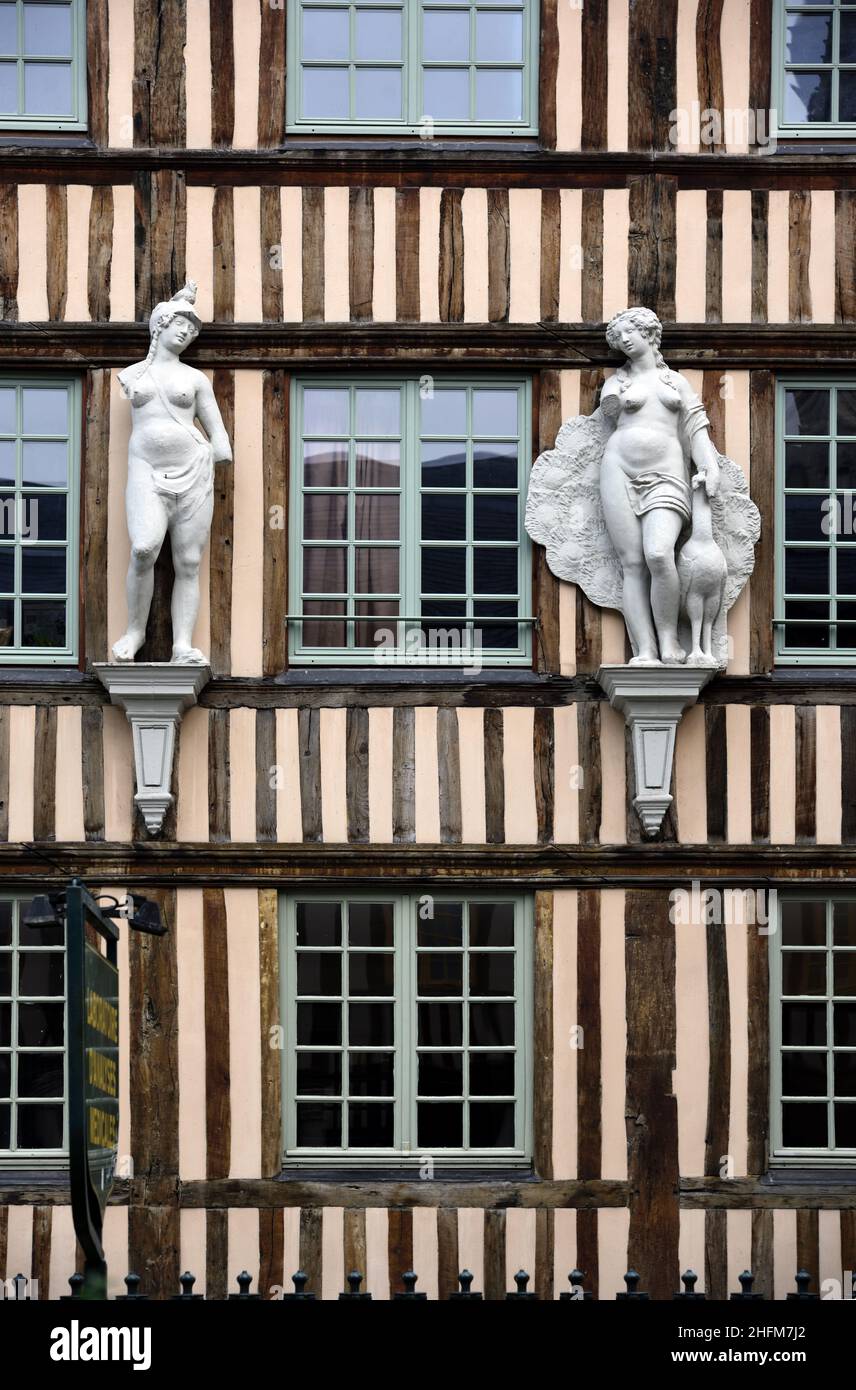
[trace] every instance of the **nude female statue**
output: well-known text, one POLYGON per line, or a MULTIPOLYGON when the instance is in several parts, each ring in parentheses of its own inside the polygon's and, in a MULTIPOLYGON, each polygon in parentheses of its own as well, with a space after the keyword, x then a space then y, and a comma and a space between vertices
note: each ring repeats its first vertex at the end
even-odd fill
POLYGON ((158 304, 150 317, 150 347, 146 359, 123 370, 118 379, 132 406, 132 431, 129 445, 126 511, 132 552, 127 578, 128 628, 112 649, 116 662, 132 662, 144 641, 153 592, 153 569, 165 538, 169 532, 175 576, 171 605, 173 639, 172 664, 207 664, 207 657, 191 644, 199 605, 199 566, 209 535, 213 512, 213 464, 232 459, 231 448, 211 385, 202 372, 179 361, 182 352, 197 338, 201 321, 195 309, 196 285, 190 280, 170 301, 158 304), (202 423, 208 438, 195 425, 196 418, 202 423))
POLYGON ((688 664, 724 667, 728 652, 725 617, 752 571, 761 522, 741 467, 715 449, 703 405, 684 376, 668 368, 660 352, 661 324, 651 309, 636 307, 617 314, 607 326, 607 342, 626 359, 604 385, 599 406, 590 416, 576 416, 563 424, 554 448, 538 456, 530 477, 525 524, 530 537, 545 546, 552 573, 579 585, 593 603, 622 610, 632 649, 631 665, 688 664))

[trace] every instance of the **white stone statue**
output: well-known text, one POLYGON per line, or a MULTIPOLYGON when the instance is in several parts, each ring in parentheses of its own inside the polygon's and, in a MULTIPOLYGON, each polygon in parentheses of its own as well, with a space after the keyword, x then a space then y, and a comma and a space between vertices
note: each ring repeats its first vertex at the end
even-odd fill
POLYGON ((599 408, 590 416, 575 416, 561 427, 555 447, 537 458, 530 480, 525 523, 529 535, 546 547, 548 566, 557 577, 579 584, 593 603, 622 610, 633 650, 632 666, 691 665, 724 668, 727 660, 726 616, 752 572, 760 519, 741 468, 714 448, 703 405, 683 375, 668 368, 660 354, 661 324, 652 310, 632 307, 611 319, 606 334, 609 346, 624 353, 626 362, 605 382, 599 408))
POLYGON ((111 648, 116 662, 132 662, 144 641, 153 592, 153 569, 165 538, 169 532, 175 577, 171 605, 173 641, 171 663, 186 665, 207 665, 207 656, 191 645, 199 604, 199 570, 213 516, 213 464, 232 459, 231 448, 210 382, 202 372, 180 361, 181 354, 197 336, 202 323, 195 309, 196 285, 190 280, 170 301, 157 304, 150 318, 150 347, 146 359, 125 369, 118 377, 132 408, 132 431, 129 445, 126 511, 132 553, 127 578, 128 630, 111 648), (205 429, 204 435, 196 425, 197 418, 205 429))

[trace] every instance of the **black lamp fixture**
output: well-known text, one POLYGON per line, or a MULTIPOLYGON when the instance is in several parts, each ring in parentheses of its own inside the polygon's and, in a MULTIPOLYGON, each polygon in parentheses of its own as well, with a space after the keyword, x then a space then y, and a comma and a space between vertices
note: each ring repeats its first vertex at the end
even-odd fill
POLYGON ((23 925, 29 928, 48 928, 60 925, 60 917, 55 903, 47 895, 36 895, 29 903, 24 911, 22 918, 23 925))
POLYGON ((163 924, 159 903, 141 896, 133 897, 129 895, 124 908, 130 927, 143 933, 155 936, 162 936, 167 934, 167 929, 163 924))

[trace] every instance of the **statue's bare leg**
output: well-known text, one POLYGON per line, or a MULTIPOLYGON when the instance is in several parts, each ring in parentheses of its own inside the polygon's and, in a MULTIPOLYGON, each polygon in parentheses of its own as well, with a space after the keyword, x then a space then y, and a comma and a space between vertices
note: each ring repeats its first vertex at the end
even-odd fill
POLYGON ((680 588, 675 556, 675 549, 683 524, 682 516, 672 509, 656 508, 642 517, 642 529, 645 560, 651 576, 651 604, 662 661, 670 663, 683 663, 687 655, 679 645, 677 632, 680 597, 680 588))
POLYGON ((186 519, 176 519, 170 529, 174 571, 175 575, 171 607, 173 637, 172 662, 178 664, 207 664, 207 656, 192 644, 193 632, 197 619, 200 599, 199 588, 199 571, 203 552, 208 539, 213 511, 213 493, 186 519))
POLYGON ((622 567, 623 576, 622 609, 634 652, 631 665, 659 665, 657 635, 652 621, 649 572, 645 562, 640 521, 631 507, 626 491, 624 475, 619 469, 609 470, 605 464, 602 492, 602 501, 608 532, 622 567))
POLYGON ((132 662, 144 642, 153 591, 153 570, 167 531, 168 519, 163 501, 151 486, 132 474, 129 478, 127 497, 127 518, 131 547, 131 553, 126 583, 128 622, 126 633, 113 645, 112 653, 116 662, 132 662))

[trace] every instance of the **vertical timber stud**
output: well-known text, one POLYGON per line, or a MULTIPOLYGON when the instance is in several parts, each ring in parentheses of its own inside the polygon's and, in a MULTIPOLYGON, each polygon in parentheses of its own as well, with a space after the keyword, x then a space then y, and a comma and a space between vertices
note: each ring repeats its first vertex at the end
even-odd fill
POLYGON ((280 1173, 282 1160, 281 1072, 282 1040, 279 999, 278 899, 275 889, 260 889, 259 895, 260 1024, 262 1110, 261 1169, 262 1177, 275 1177, 280 1173))
POLYGON ((390 1207, 388 1213, 388 1266, 390 1295, 400 1292, 403 1286, 402 1279, 403 1274, 413 1269, 413 1214, 411 1209, 390 1207))
POLYGON ((270 370, 263 373, 263 469, 264 473, 263 548, 263 676, 279 675, 287 666, 287 533, 285 523, 287 512, 287 478, 285 466, 288 454, 289 376, 282 370, 270 370))
POLYGON ((109 0, 86 0, 86 43, 88 86, 87 111, 89 137, 98 149, 108 148, 109 143, 108 101, 109 83, 109 0))
POLYGON ((541 0, 540 9, 539 119, 539 136, 541 149, 555 149, 557 140, 557 85, 559 50, 558 5, 565 0, 541 0))
POLYGON ((261 27, 260 36, 258 127, 258 144, 261 149, 278 149, 285 140, 286 26, 286 4, 273 4, 268 0, 260 0, 261 27))
POLYGON ((180 1242, 179 1211, 175 1198, 179 1174, 178 995, 176 943, 176 892, 168 889, 148 889, 146 895, 155 899, 170 930, 161 938, 131 932, 129 940, 129 992, 130 1036, 136 1041, 130 1055, 130 1086, 131 1149, 136 1173, 131 1185, 129 1219, 129 1257, 131 1268, 141 1276, 146 1293, 159 1298, 173 1293, 178 1283, 180 1242))
POLYGON ((552 891, 542 891, 535 894, 534 990, 533 1065, 533 1159, 535 1172, 542 1181, 551 1181, 553 1177, 553 966, 554 953, 553 936, 554 904, 552 891))
MULTIPOLYGON (((576 1052, 577 1070, 577 1123, 578 1145, 577 1174, 580 1179, 599 1179, 602 1171, 602 1033, 600 1005, 601 993, 601 892, 597 889, 583 889, 578 892, 577 923, 577 993, 575 1017, 579 1028, 581 1045, 576 1052)), ((577 1266, 586 1272, 586 1286, 596 1292, 599 1280, 598 1237, 598 1215, 596 1210, 578 1210, 576 1216, 577 1266)))
POLYGON ((755 566, 750 583, 750 670, 753 675, 770 673, 773 664, 774 566, 773 526, 775 491, 774 473, 775 407, 775 381, 769 370, 755 370, 750 373, 750 494, 761 514, 761 535, 755 550, 755 566))
POLYGON ((671 115, 676 106, 676 45, 678 0, 635 0, 629 15, 629 51, 636 59, 628 67, 628 142, 630 150, 669 150, 671 115))
MULTIPOLYGON (((545 547, 535 546, 535 613, 540 621, 534 639, 537 655, 537 669, 553 673, 559 672, 559 581, 552 573, 547 564, 545 547)), ((541 372, 538 387, 538 440, 539 452, 552 448, 561 424, 561 394, 560 373, 554 369, 541 372)))
MULTIPOLYGON (((210 539, 209 607, 210 611, 210 665, 214 676, 228 675, 231 668, 231 614, 232 600, 234 509, 234 462, 219 462, 214 469, 214 510, 210 539)), ((216 369, 213 376, 213 386, 228 437, 234 444, 235 398, 235 373, 227 369, 216 369)))
POLYGON ((675 1065, 676 1029, 674 928, 669 919, 667 890, 660 888, 627 891, 625 917, 627 1045, 626 1114, 630 1194, 630 1219, 628 1253, 630 1267, 647 1269, 647 1287, 653 1298, 669 1298, 677 1285, 679 1274, 678 1136, 676 1099, 672 1091, 672 1076, 675 1065))
POLYGON ((229 1042, 230 1024, 227 929, 224 891, 220 888, 205 888, 203 892, 205 1061, 206 1146, 206 1175, 209 1180, 228 1177, 231 1151, 230 1058, 229 1042))

